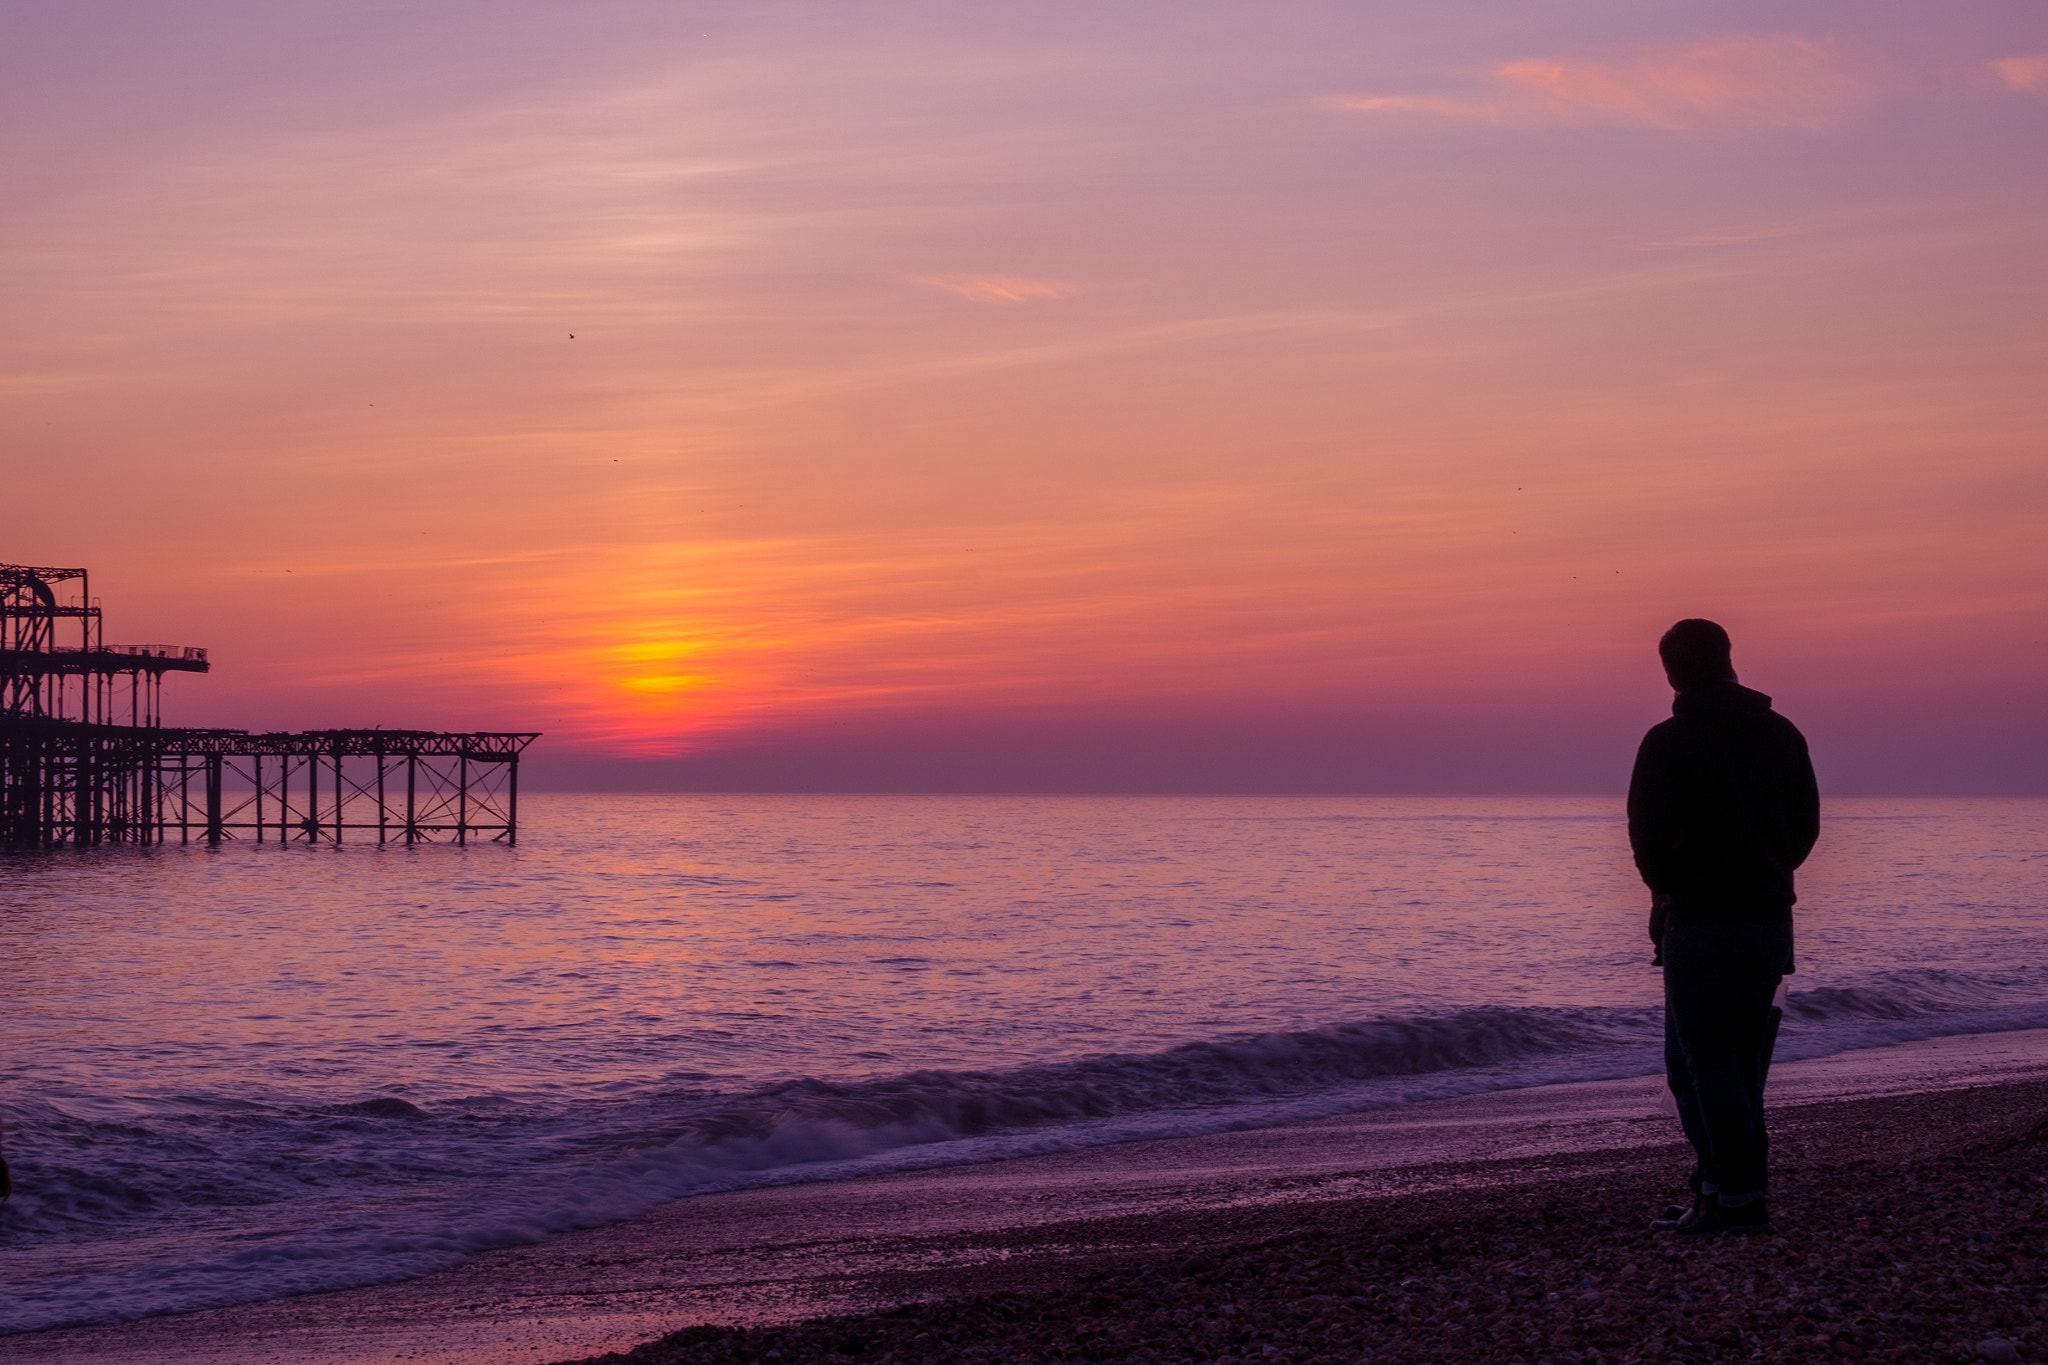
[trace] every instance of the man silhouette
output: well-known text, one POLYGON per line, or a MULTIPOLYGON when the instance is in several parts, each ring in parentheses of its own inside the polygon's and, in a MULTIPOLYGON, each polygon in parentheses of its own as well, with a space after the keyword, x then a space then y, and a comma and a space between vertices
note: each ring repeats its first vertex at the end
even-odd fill
POLYGON ((1687 1235, 1769 1231, 1763 1090, 1781 1014, 1774 998, 1792 963, 1793 875, 1818 837, 1818 794, 1806 744, 1796 726, 1772 710, 1770 697, 1737 684, 1727 632, 1713 621, 1690 619, 1677 622, 1659 641, 1659 654, 1675 694, 1672 717, 1649 730, 1638 751, 1628 798, 1629 835, 1636 865, 1652 894, 1650 934, 1664 970, 1668 1083, 1698 1162, 1688 1182, 1696 1196, 1690 1210, 1672 1210, 1651 1226, 1687 1235))

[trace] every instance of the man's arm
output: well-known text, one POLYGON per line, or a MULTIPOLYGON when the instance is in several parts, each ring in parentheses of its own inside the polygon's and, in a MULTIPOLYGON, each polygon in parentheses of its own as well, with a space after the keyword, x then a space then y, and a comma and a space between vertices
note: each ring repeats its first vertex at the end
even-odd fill
POLYGON ((1629 836, 1635 863, 1644 881, 1653 893, 1668 895, 1676 890, 1677 848, 1682 815, 1675 761, 1655 728, 1642 741, 1633 770, 1627 804, 1629 836))
POLYGON ((1819 831, 1819 799, 1816 779, 1806 744, 1801 735, 1798 745, 1798 760, 1794 780, 1792 833, 1795 841, 1789 866, 1795 868, 1803 864, 1817 842, 1819 831))

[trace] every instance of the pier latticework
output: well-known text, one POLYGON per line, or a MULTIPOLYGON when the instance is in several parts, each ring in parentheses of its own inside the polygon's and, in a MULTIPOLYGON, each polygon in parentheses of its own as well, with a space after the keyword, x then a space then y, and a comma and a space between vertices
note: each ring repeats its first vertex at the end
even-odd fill
POLYGON ((517 842, 519 758, 536 733, 331 730, 279 733, 164 727, 161 722, 162 679, 167 672, 208 672, 205 649, 156 645, 106 646, 85 570, 0 565, 0 847, 17 849, 228 840, 295 842, 517 842))

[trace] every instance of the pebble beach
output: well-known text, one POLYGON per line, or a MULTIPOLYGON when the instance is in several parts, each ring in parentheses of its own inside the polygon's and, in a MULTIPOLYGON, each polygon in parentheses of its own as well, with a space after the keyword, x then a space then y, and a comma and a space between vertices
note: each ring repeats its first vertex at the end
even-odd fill
MULTIPOLYGON (((1774 1111, 1773 1235, 1690 1239, 1648 1231, 1649 1218, 1684 1194, 1682 1153, 1670 1145, 1564 1159, 1532 1183, 1465 1169, 1458 1188, 1252 1212, 1243 1218, 1159 1219, 1149 1248, 1008 1272, 981 1267, 919 1286, 923 1298, 880 1311, 781 1325, 700 1325, 577 1365, 843 1361, 1329 1362, 1366 1360, 1555 1363, 1716 1360, 2030 1360, 2042 1358, 2043 1245, 2048 1229, 2048 1082, 2024 1081, 1965 1090, 1808 1104, 1774 1111)), ((1145 1243, 1144 1229, 1125 1229, 1127 1244, 1145 1243)))

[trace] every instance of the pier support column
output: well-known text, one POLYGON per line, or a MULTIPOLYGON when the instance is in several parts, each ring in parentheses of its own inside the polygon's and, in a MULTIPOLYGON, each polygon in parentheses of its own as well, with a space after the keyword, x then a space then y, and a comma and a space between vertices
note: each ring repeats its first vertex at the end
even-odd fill
POLYGON ((217 845, 223 837, 223 757, 218 754, 208 754, 206 758, 205 777, 206 801, 206 840, 211 845, 217 845))

